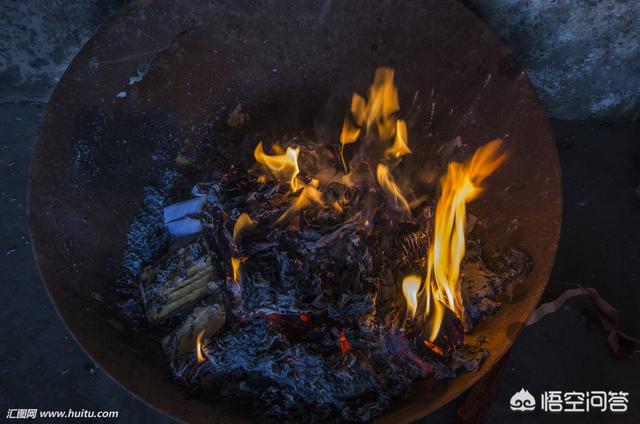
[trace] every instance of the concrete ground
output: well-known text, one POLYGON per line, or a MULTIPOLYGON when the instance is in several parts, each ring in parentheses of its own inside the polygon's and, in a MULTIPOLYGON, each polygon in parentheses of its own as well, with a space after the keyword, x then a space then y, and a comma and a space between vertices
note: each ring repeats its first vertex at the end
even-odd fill
MULTIPOLYGON (((0 105, 0 228, 0 275, 4 276, 0 289, 0 416, 4 417, 4 409, 15 408, 111 410, 120 410, 121 421, 129 423, 168 423, 174 421, 130 395, 95 365, 69 335, 50 302, 36 269, 30 245, 26 217, 26 197, 28 166, 38 124, 44 108, 42 103, 5 103, 0 105)), ((636 309, 640 303, 640 193, 635 192, 640 182, 640 148, 637 144, 640 124, 617 124, 604 126, 582 121, 577 122, 552 120, 562 164, 565 206, 561 240, 551 282, 575 283, 596 288, 620 313, 624 329, 631 334, 640 336, 640 320, 636 309)), ((538 422, 554 418, 564 421, 640 423, 640 358, 617 360, 608 347, 605 334, 592 313, 588 302, 575 300, 558 312, 525 329, 513 347, 488 419, 489 423, 538 422), (630 410, 625 415, 517 415, 508 409, 510 396, 523 387, 534 393, 550 390, 622 390, 630 393, 630 410)), ((447 422, 452 417, 457 401, 421 422, 447 422)))

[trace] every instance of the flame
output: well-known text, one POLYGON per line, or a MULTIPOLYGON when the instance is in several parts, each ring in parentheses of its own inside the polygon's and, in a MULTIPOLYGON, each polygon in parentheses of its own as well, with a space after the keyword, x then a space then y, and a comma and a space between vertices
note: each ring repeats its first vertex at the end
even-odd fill
POLYGON ((360 95, 354 94, 352 98, 351 111, 357 124, 365 127, 368 131, 375 125, 381 139, 386 140, 390 139, 395 129, 395 118, 392 116, 400 110, 397 90, 393 82, 394 76, 394 70, 391 68, 379 68, 375 71, 374 80, 368 91, 368 99, 366 102, 360 95))
MULTIPOLYGON (((291 187, 291 192, 296 192, 302 187, 297 179, 299 172, 298 162, 299 147, 288 147, 285 153, 273 155, 268 155, 263 151, 262 141, 257 146, 254 152, 254 156, 257 161, 269 169, 276 178, 283 180, 288 181, 291 187)), ((274 149, 275 150, 282 151, 279 146, 274 149)))
POLYGON ((233 282, 237 282, 236 283, 240 281, 240 272, 239 268, 241 261, 241 259, 237 257, 232 257, 231 260, 232 270, 232 274, 233 282))
POLYGON ((411 152, 407 144, 407 126, 404 120, 399 119, 396 123, 395 139, 393 145, 385 150, 385 156, 388 158, 398 158, 411 152))
POLYGON ((464 312, 459 281, 460 265, 465 253, 466 204, 478 197, 482 190, 481 183, 506 160, 507 154, 497 154, 502 144, 502 140, 493 140, 478 149, 470 160, 464 164, 455 162, 449 163, 446 175, 441 180, 441 196, 436 206, 435 219, 434 241, 428 252, 427 263, 427 278, 425 286, 426 298, 425 314, 430 314, 431 329, 430 340, 436 339, 444 314, 444 306, 448 307, 462 320, 464 312))
POLYGON ((385 67, 376 69, 373 82, 369 88, 367 100, 355 92, 352 96, 350 111, 344 119, 340 140, 341 145, 340 158, 346 174, 348 170, 344 157, 344 146, 356 142, 361 133, 363 128, 368 132, 375 127, 379 138, 381 142, 386 142, 396 135, 393 146, 389 148, 391 157, 399 157, 412 151, 408 150, 406 127, 403 121, 397 120, 396 116, 400 109, 397 89, 393 82, 394 76, 394 69, 385 67))
POLYGON ((410 208, 408 203, 403 196, 398 186, 395 182, 389 168, 383 164, 378 164, 376 172, 378 182, 380 186, 393 200, 396 207, 404 210, 410 214, 410 208))
POLYGON ((428 326, 430 330, 428 338, 430 341, 434 341, 437 337, 444 317, 445 307, 441 301, 436 297, 433 291, 434 287, 432 284, 428 290, 429 296, 428 295, 429 313, 429 317, 428 326), (434 306, 431 309, 431 303, 434 306))
POLYGON ((203 330, 198 333, 196 340, 196 357, 198 362, 202 362, 206 359, 205 356, 205 352, 204 347, 202 341, 204 334, 204 330, 203 330))
POLYGON ((239 236, 244 232, 251 229, 255 228, 256 224, 247 213, 242 213, 237 219, 233 229, 233 238, 234 242, 237 242, 239 236))
POLYGON ((343 353, 345 353, 351 349, 351 345, 349 341, 343 331, 341 331, 339 335, 339 342, 340 348, 343 353))
POLYGON ((411 317, 415 317, 417 311, 418 305, 418 293, 421 283, 421 278, 416 275, 409 275, 404 278, 402 285, 402 288, 407 304, 408 311, 411 315, 411 317))
POLYGON ((344 145, 355 143, 360 135, 361 129, 354 124, 351 118, 347 115, 344 120, 341 134, 340 139, 341 146, 340 151, 340 156, 341 162, 346 174, 348 171, 346 162, 344 158, 344 145))
POLYGON ((423 343, 432 351, 440 356, 444 356, 444 353, 442 349, 437 345, 427 340, 423 340, 423 343))
POLYGON ((347 115, 343 123, 343 126, 340 138, 340 142, 342 146, 356 142, 360 134, 361 130, 358 126, 355 125, 351 118, 347 115))
POLYGON ((314 204, 320 206, 324 204, 322 193, 317 189, 318 181, 314 179, 309 185, 305 185, 302 191, 298 197, 290 207, 278 218, 277 222, 280 223, 288 217, 295 213, 304 209, 314 204))

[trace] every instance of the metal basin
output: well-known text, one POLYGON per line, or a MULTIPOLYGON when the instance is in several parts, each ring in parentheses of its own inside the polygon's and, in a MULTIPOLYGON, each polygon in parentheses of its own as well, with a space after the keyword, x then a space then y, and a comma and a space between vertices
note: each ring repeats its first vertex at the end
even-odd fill
POLYGON ((431 413, 468 389, 509 349, 541 296, 553 263, 560 231, 561 197, 559 161, 548 122, 525 73, 501 41, 472 13, 454 0, 383 2, 282 1, 267 3, 259 1, 137 0, 103 26, 83 48, 59 82, 42 121, 32 163, 29 193, 29 222, 39 269, 54 304, 72 334, 92 358, 126 389, 153 406, 181 420, 197 423, 251 421, 251 411, 226 401, 190 397, 171 380, 159 347, 141 337, 133 337, 114 312, 112 291, 130 223, 142 204, 143 189, 165 170, 176 167, 175 156, 181 152, 200 159, 198 166, 220 171, 250 159, 246 138, 262 132, 302 129, 337 141, 340 122, 352 91, 365 92, 376 66, 395 66, 402 107, 412 122, 409 132, 413 155, 408 159, 417 176, 426 168, 436 147, 460 135, 464 146, 459 153, 463 157, 488 140, 502 136, 512 157, 489 181, 489 190, 475 204, 489 250, 512 245, 529 252, 536 265, 512 302, 504 304, 498 314, 479 325, 470 337, 486 336, 490 355, 479 371, 441 382, 417 382, 411 397, 395 404, 379 422, 407 422, 431 413), (226 126, 227 116, 239 102, 252 116, 242 131, 226 126))

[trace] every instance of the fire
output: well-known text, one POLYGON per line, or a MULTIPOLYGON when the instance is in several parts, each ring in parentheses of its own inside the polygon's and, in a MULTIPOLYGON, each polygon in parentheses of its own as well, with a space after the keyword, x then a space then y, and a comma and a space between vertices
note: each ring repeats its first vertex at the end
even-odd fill
POLYGON ((421 278, 416 275, 409 275, 404 278, 402 286, 403 291, 407 304, 408 311, 411 315, 411 317, 415 317, 417 311, 418 305, 418 292, 420 288, 421 284, 421 278))
POLYGON ((351 345, 349 341, 343 331, 341 331, 339 335, 339 342, 340 348, 343 353, 345 353, 351 349, 351 345))
POLYGON ((397 158, 410 152, 407 143, 406 126, 403 121, 398 120, 396 116, 400 109, 397 89, 393 81, 395 71, 391 68, 378 68, 375 73, 373 82, 369 88, 367 100, 355 92, 352 97, 350 110, 344 120, 340 140, 341 145, 340 158, 346 174, 348 170, 344 157, 344 145, 355 143, 361 134, 363 128, 367 134, 375 127, 381 143, 387 143, 395 134, 395 140, 392 146, 387 149, 389 156, 397 158))
POLYGON ((232 271, 232 276, 233 282, 239 283, 240 279, 240 272, 239 268, 241 261, 241 259, 237 257, 232 257, 231 259, 232 271))
POLYGON ((292 194, 296 192, 301 188, 301 185, 297 179, 299 172, 298 159, 299 151, 300 151, 299 147, 288 147, 286 151, 283 154, 269 155, 265 153, 261 141, 257 146, 254 152, 254 156, 257 161, 269 169, 274 176, 278 179, 288 181, 290 185, 292 194))
POLYGON ((301 193, 291 206, 279 217, 277 221, 278 223, 284 221, 288 217, 310 206, 315 205, 319 206, 323 205, 323 194, 317 189, 318 185, 318 180, 312 180, 311 184, 305 185, 301 193))
POLYGON ((234 242, 237 242, 240 235, 244 232, 255 228, 256 224, 247 213, 242 213, 237 219, 233 229, 233 238, 234 242))
MULTIPOLYGON (((427 298, 425 308, 425 318, 429 318, 426 321, 426 327, 429 331, 428 339, 433 342, 437 337, 444 317, 445 307, 435 294, 434 289, 434 285, 430 284, 424 288, 427 298)), ((431 281, 431 275, 429 274, 426 281, 431 281)))
POLYGON ((394 70, 391 68, 378 68, 375 73, 373 82, 369 89, 367 101, 356 93, 352 98, 351 111, 355 121, 360 127, 364 126, 368 131, 375 125, 378 131, 379 137, 383 140, 388 140, 393 136, 396 125, 394 115, 400 110, 397 90, 393 82, 394 76, 394 70))
POLYGON ((424 344, 432 351, 440 356, 444 356, 444 353, 442 349, 437 345, 428 341, 429 340, 423 340, 424 344))
POLYGON ((407 144, 408 139, 407 134, 407 124, 402 120, 400 119, 396 121, 396 126, 395 139, 393 145, 385 150, 385 156, 388 158, 394 158, 396 159, 404 155, 412 153, 407 144))
POLYGON ((348 114, 345 118, 340 138, 341 147, 340 154, 341 161, 345 171, 345 173, 348 172, 346 163, 344 157, 344 145, 355 143, 360 135, 361 129, 354 124, 351 117, 348 114))
MULTIPOLYGON (((502 144, 501 140, 494 140, 479 148, 468 162, 463 163, 453 162, 449 163, 446 174, 441 180, 441 196, 436 204, 433 240, 426 257, 425 280, 416 275, 405 276, 402 286, 407 305, 408 314, 419 322, 431 342, 436 339, 447 308, 451 309, 460 320, 465 316, 459 281, 460 268, 465 252, 466 204, 478 197, 482 190, 482 182, 505 161, 507 155, 499 153, 502 144)), ((340 139, 340 160, 345 171, 340 180, 345 186, 353 186, 354 178, 344 158, 345 145, 356 143, 364 133, 366 151, 357 157, 371 167, 375 166, 377 183, 390 200, 390 204, 410 215, 412 210, 391 172, 402 157, 411 153, 406 122, 398 116, 400 111, 398 91, 394 83, 394 71, 390 68, 377 68, 366 98, 356 93, 352 95, 350 108, 344 119, 340 139), (373 143, 379 144, 371 149, 373 143)), ((300 172, 298 162, 299 148, 288 147, 285 152, 278 144, 273 146, 273 155, 266 154, 260 142, 253 153, 257 161, 267 167, 274 176, 289 183, 292 193, 299 193, 293 203, 279 218, 280 222, 310 206, 324 206, 324 198, 317 179, 308 184, 298 177, 300 172)), ((234 241, 243 231, 255 224, 248 215, 242 214, 234 227, 234 241)), ((234 281, 238 281, 240 259, 232 258, 234 281)), ((343 351, 349 350, 350 344, 342 332, 339 342, 343 351)), ((327 204, 338 212, 344 212, 340 202, 334 201, 327 204)))
POLYGON ((399 187, 395 182, 390 170, 385 164, 378 164, 376 172, 377 179, 380 186, 392 199, 396 208, 400 208, 410 213, 410 208, 408 203, 402 194, 399 187))
POLYGON ((424 289, 426 300, 425 314, 430 314, 431 332, 429 339, 433 341, 437 336, 444 314, 443 306, 447 306, 462 320, 464 311, 459 281, 460 265, 465 253, 466 204, 477 198, 482 191, 482 182, 506 160, 507 154, 498 154, 502 144, 502 140, 493 140, 478 149, 467 163, 450 162, 446 174, 441 181, 441 195, 436 206, 434 240, 427 255, 427 279, 424 289))
POLYGON ((436 206, 434 243, 429 253, 429 262, 433 267, 433 274, 436 284, 435 296, 445 303, 460 317, 464 311, 462 304, 460 289, 458 282, 460 267, 465 251, 466 204, 478 197, 482 190, 481 183, 498 167, 507 159, 505 154, 497 154, 501 144, 501 140, 495 140, 479 148, 474 154, 470 161, 464 164, 453 162, 449 163, 447 172, 441 183, 442 194, 436 206))
POLYGON ((202 362, 206 359, 205 356, 205 352, 202 340, 204 335, 204 330, 203 330, 198 333, 196 340, 196 357, 198 362, 202 362))
MULTIPOLYGON (((237 219, 233 229, 233 240, 235 244, 243 232, 251 230, 257 225, 251 218, 248 214, 242 213, 237 219)), ((242 259, 234 256, 231 259, 232 274, 233 274, 232 278, 235 283, 240 282, 240 272, 239 267, 242 259)))

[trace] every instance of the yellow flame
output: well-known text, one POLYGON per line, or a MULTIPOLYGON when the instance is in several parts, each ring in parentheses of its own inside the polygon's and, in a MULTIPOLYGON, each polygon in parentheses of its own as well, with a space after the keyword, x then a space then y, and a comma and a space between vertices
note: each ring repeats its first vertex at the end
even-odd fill
POLYGON ((373 84, 369 87, 367 102, 361 96, 354 94, 352 98, 351 111, 357 124, 365 127, 368 131, 376 124, 380 138, 384 140, 391 138, 395 129, 395 118, 392 116, 400 110, 397 90, 393 82, 394 76, 394 70, 391 68, 378 68, 375 72, 373 84))
MULTIPOLYGON (((257 146, 254 152, 254 156, 257 161, 269 169, 277 179, 288 181, 291 187, 291 191, 295 192, 299 190, 300 184, 297 179, 299 172, 298 162, 299 148, 288 147, 285 153, 273 155, 269 155, 265 153, 261 141, 257 146)), ((275 150, 281 150, 279 147, 275 150)))
POLYGON ((435 339, 439 330, 444 312, 442 303, 447 306, 462 320, 464 312, 459 281, 460 265, 465 253, 466 204, 478 197, 482 190, 481 183, 503 163, 507 156, 498 152, 502 144, 501 140, 493 140, 478 149, 470 160, 464 164, 455 162, 449 163, 446 175, 441 180, 441 194, 436 207, 435 218, 434 241, 428 252, 427 265, 427 278, 425 287, 433 293, 428 293, 427 305, 425 309, 430 316, 431 328, 431 340, 435 339), (433 297, 433 311, 429 311, 431 298, 433 297))
POLYGON ((390 147, 385 150, 385 156, 388 158, 398 158, 404 155, 412 153, 407 144, 408 137, 407 136, 407 124, 402 120, 400 119, 396 121, 396 128, 394 142, 390 147))
POLYGON ((421 282, 421 278, 416 275, 408 275, 403 279, 402 288, 406 301, 408 310, 412 316, 410 317, 415 317, 417 311, 418 303, 418 292, 420 288, 421 282))
POLYGON ((348 172, 347 166, 346 162, 344 158, 344 145, 355 143, 360 135, 361 129, 353 123, 351 118, 347 115, 344 120, 340 140, 341 145, 340 150, 340 157, 345 173, 348 172))
POLYGON ((368 132, 375 127, 381 142, 387 142, 400 130, 404 130, 403 134, 396 138, 391 153, 396 158, 411 152, 407 146, 406 125, 398 123, 396 116, 400 109, 397 89, 393 81, 395 71, 391 68, 378 68, 375 73, 373 82, 369 88, 367 100, 356 93, 352 94, 350 113, 345 117, 340 138, 341 147, 340 152, 340 159, 347 174, 348 170, 344 157, 344 145, 356 142, 363 128, 368 132))
POLYGON ((233 229, 233 238, 234 242, 237 241, 239 236, 244 232, 255 228, 256 224, 247 213, 242 213, 237 219, 233 229))
MULTIPOLYGON (((428 338, 431 342, 435 341, 438 335, 442 322, 444 315, 444 305, 437 299, 432 295, 433 305, 432 311, 430 317, 430 332, 428 338)), ((430 290, 429 291, 433 290, 433 286, 430 290)))
POLYGON ((361 129, 354 124, 351 118, 347 115, 344 120, 341 134, 340 138, 340 142, 342 146, 356 142, 360 134, 361 129))
POLYGON ((383 164, 378 164, 376 172, 377 179, 380 186, 394 201, 394 206, 402 209, 409 213, 410 213, 410 208, 408 203, 403 196, 398 186, 395 182, 389 168, 383 164))
POLYGON ((196 357, 198 362, 202 362, 206 359, 204 353, 204 348, 202 340, 204 335, 204 330, 203 330, 198 333, 196 340, 196 357))
POLYGON ((231 259, 232 271, 232 275, 233 281, 237 283, 238 282, 240 281, 240 272, 239 268, 241 261, 241 259, 237 257, 232 257, 231 259))
POLYGON ((318 185, 318 181, 314 179, 310 184, 305 186, 299 196, 289 208, 278 218, 277 223, 281 222, 293 214, 315 204, 315 205, 320 206, 324 204, 322 193, 317 189, 318 185))

